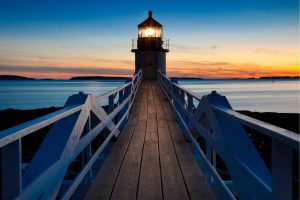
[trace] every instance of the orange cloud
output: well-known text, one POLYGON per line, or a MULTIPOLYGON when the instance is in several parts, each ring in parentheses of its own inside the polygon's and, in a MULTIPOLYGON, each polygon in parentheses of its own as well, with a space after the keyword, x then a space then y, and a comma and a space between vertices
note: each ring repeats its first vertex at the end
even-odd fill
POLYGON ((167 70, 169 76, 184 77, 191 77, 214 78, 247 78, 254 77, 256 78, 264 76, 299 76, 300 70, 298 65, 273 66, 265 65, 261 65, 250 63, 239 63, 217 62, 209 62, 173 62, 167 70))

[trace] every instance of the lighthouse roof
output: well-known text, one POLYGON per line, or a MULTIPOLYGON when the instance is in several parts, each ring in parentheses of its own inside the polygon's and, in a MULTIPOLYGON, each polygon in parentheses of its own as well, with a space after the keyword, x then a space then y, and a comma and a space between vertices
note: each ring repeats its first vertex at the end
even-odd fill
POLYGON ((138 28, 143 27, 161 27, 164 25, 162 25, 157 21, 154 19, 153 19, 152 15, 152 11, 149 11, 148 14, 149 15, 147 19, 138 25, 138 28))

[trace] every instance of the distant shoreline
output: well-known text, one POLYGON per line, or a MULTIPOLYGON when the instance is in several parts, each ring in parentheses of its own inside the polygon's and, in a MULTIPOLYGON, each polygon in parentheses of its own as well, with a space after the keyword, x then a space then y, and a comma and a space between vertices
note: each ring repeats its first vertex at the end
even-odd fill
MULTIPOLYGON (((121 77, 103 76, 82 76, 72 77, 68 79, 46 79, 48 78, 42 79, 37 79, 28 77, 13 75, 0 75, 0 80, 20 80, 24 81, 29 80, 29 81, 40 80, 122 80, 130 78, 131 77, 121 77)), ((300 76, 276 76, 272 77, 265 77, 253 78, 255 77, 249 78, 207 78, 209 79, 198 77, 171 77, 172 79, 191 80, 273 80, 277 79, 282 80, 300 80, 300 76)))
POLYGON ((273 80, 277 79, 282 80, 296 80, 294 79, 300 80, 300 76, 278 76, 274 77, 265 77, 253 78, 255 77, 249 78, 211 78, 207 79, 205 78, 189 77, 172 77, 170 78, 175 79, 192 80, 273 80))
POLYGON ((56 80, 54 81, 61 80, 95 80, 125 80, 131 77, 119 77, 101 76, 84 76, 72 77, 68 79, 38 79, 21 76, 11 75, 0 75, 0 80, 20 80, 24 81, 29 80, 29 81, 42 80, 56 80))

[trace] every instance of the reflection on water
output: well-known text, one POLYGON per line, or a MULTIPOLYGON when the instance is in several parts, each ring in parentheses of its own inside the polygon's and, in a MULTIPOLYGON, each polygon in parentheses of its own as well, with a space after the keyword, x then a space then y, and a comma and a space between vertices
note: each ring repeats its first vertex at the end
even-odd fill
POLYGON ((67 99, 70 95, 78 93, 80 91, 97 96, 116 88, 123 84, 125 80, 118 80, 88 81, 65 81, 61 80, 57 81, 52 80, 50 81, 44 81, 0 81, 0 110, 8 108, 24 109, 28 109, 41 108, 53 106, 63 106, 67 99))
POLYGON ((199 95, 204 95, 209 94, 212 90, 216 90, 220 94, 225 95, 228 99, 233 109, 238 110, 246 110, 264 112, 298 113, 299 113, 299 85, 300 81, 296 80, 275 80, 274 82, 271 80, 187 80, 179 79, 178 82, 184 87, 194 92, 199 95))

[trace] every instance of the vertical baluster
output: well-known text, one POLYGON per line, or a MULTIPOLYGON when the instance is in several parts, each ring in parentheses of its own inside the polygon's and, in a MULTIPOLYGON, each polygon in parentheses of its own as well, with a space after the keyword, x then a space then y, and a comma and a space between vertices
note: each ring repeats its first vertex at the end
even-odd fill
MULTIPOLYGON (((188 112, 192 114, 193 116, 193 98, 190 94, 186 93, 187 97, 187 108, 188 112)), ((191 119, 189 115, 188 117, 188 121, 187 124, 189 129, 191 130, 193 126, 193 122, 192 117, 191 119)))
POLYGON ((183 90, 179 89, 180 93, 180 101, 183 106, 185 106, 185 92, 183 90))
POLYGON ((170 91, 171 91, 171 97, 170 95, 173 104, 176 109, 177 107, 177 103, 175 99, 177 99, 178 95, 178 93, 176 92, 178 92, 176 87, 171 84, 172 87, 170 91))
MULTIPOLYGON (((123 90, 119 91, 118 95, 119 93, 118 106, 121 105, 124 99, 123 100, 124 95, 123 97, 124 91, 125 90, 123 90)), ((120 111, 118 115, 116 124, 119 122, 122 116, 121 111, 120 111)))
POLYGON ((177 104, 176 106, 177 102, 176 100, 177 100, 179 96, 179 92, 177 87, 172 83, 175 83, 175 80, 173 79, 171 79, 170 83, 171 87, 170 91, 171 93, 170 97, 172 100, 175 108, 178 108, 177 104))
POLYGON ((133 105, 133 101, 136 95, 136 89, 137 85, 133 80, 132 82, 130 92, 132 95, 131 99, 130 100, 129 105, 130 107, 132 103, 133 105))
MULTIPOLYGON (((119 120, 121 120, 121 119, 129 108, 130 101, 129 100, 121 111, 120 110, 119 116, 119 120)), ((129 96, 131 92, 131 85, 127 86, 124 90, 124 93, 122 99, 123 97, 122 103, 128 96, 129 98, 129 96)), ((126 124, 128 118, 128 114, 127 116, 124 120, 120 126, 119 130, 121 131, 124 127, 126 124)))
POLYGON ((194 108, 193 101, 193 97, 189 94, 187 94, 188 102, 187 108, 189 112, 193 114, 193 106, 194 108))
POLYGON ((279 141, 277 141, 273 139, 272 142, 272 198, 275 199, 286 199, 284 200, 292 199, 292 149, 279 141))
MULTIPOLYGON (((86 150, 86 161, 88 162, 92 156, 92 147, 91 143, 87 145, 86 150)), ((87 121, 87 125, 86 130, 88 134, 91 130, 91 113, 87 121)), ((93 173, 92 169, 90 169, 88 175, 87 174, 87 179, 88 181, 90 177, 91 179, 93 175, 93 173)))
POLYGON ((211 145, 206 142, 206 159, 207 159, 211 162, 209 163, 213 163, 213 162, 212 159, 213 161, 212 156, 212 149, 211 145))
POLYGON ((119 90, 119 94, 118 105, 121 105, 124 99, 123 100, 124 94, 124 90, 121 90, 120 92, 119 90))
POLYGON ((216 169, 217 164, 216 153, 216 152, 213 148, 212 150, 212 164, 215 169, 216 169))
POLYGON ((108 101, 108 114, 112 112, 114 109, 114 96, 116 95, 113 94, 109 96, 108 99, 109 103, 108 101))
POLYGON ((178 88, 180 95, 179 94, 180 102, 183 107, 179 107, 178 110, 179 108, 179 112, 181 116, 185 122, 185 124, 187 124, 188 126, 189 122, 187 116, 185 112, 186 103, 185 100, 185 91, 181 90, 183 89, 178 88))
POLYGON ((0 166, 1 176, 1 199, 6 200, 10 199, 14 199, 20 195, 21 194, 22 186, 22 170, 21 166, 22 162, 21 158, 22 154, 21 149, 21 139, 19 139, 5 146, 0 149, 0 162, 1 168, 0 166))

